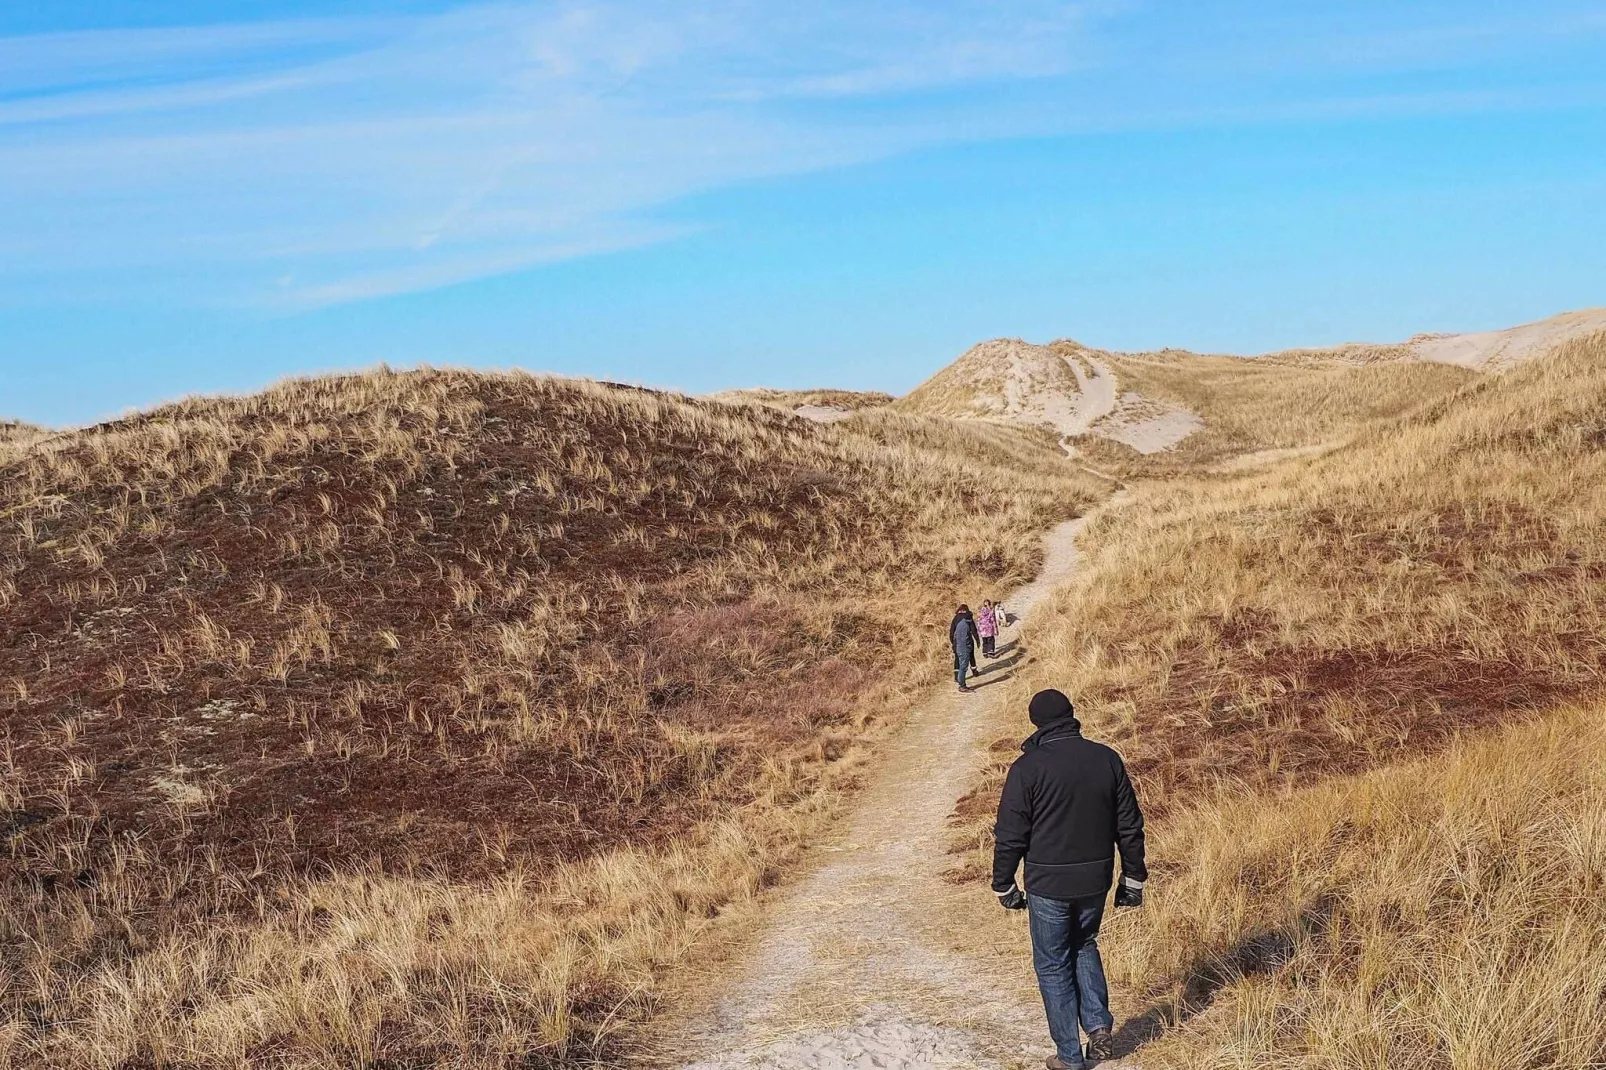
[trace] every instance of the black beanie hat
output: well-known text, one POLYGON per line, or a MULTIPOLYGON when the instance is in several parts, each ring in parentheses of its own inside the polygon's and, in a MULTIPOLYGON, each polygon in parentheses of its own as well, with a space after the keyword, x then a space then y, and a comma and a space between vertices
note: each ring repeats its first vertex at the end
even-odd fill
POLYGON ((1074 708, 1070 700, 1060 690, 1051 689, 1037 692, 1031 700, 1029 706, 1030 721, 1039 728, 1070 718, 1074 719, 1074 708))

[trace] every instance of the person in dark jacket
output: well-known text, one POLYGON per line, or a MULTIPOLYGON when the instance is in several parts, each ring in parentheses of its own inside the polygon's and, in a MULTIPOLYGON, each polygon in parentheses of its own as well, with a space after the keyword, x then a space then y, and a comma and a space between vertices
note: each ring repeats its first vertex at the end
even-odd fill
POLYGON ((1028 909, 1034 964, 1056 1053, 1046 1064, 1052 1070, 1085 1066, 1078 1025, 1088 1033, 1087 1059, 1111 1058, 1113 1019, 1108 1008, 1108 988, 1096 941, 1119 852, 1122 874, 1114 902, 1117 907, 1141 906, 1146 875, 1143 814, 1121 758, 1111 748, 1083 738, 1070 700, 1056 689, 1035 694, 1028 710, 1037 731, 1027 739, 1007 775, 997 814, 992 888, 1006 909, 1028 909), (1026 893, 1016 885, 1016 870, 1024 860, 1026 893))
POLYGON ((960 693, 972 691, 966 684, 967 676, 974 672, 978 676, 976 653, 978 638, 978 630, 968 605, 961 604, 950 625, 950 639, 954 654, 955 679, 960 693))

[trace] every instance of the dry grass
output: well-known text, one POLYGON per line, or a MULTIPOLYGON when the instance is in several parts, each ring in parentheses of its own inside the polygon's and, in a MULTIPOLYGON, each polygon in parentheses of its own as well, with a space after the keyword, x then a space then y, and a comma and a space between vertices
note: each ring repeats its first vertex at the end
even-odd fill
POLYGON ((4 456, 3 450, 24 447, 50 434, 47 429, 20 421, 0 419, 0 457, 4 456))
POLYGON ((1477 373, 1447 365, 1416 363, 1383 363, 1360 367, 1275 360, 1204 356, 1176 352, 1138 355, 1107 354, 1104 359, 1115 370, 1121 390, 1181 406, 1200 415, 1206 426, 1185 439, 1174 451, 1144 457, 1117 444, 1086 435, 1076 441, 1079 454, 1132 478, 1188 474, 1231 457, 1255 451, 1300 447, 1347 440, 1369 428, 1382 426, 1472 382, 1477 373))
POLYGON ((711 400, 733 403, 758 403, 793 413, 800 407, 830 408, 853 412, 883 407, 891 404, 894 399, 892 395, 875 391, 854 391, 834 389, 813 389, 787 390, 767 388, 748 388, 721 392, 710 396, 711 400))
POLYGON ((826 429, 756 407, 731 408, 637 390, 522 377, 385 372, 288 383, 256 397, 191 401, 82 432, 0 447, 1 822, 11 850, 0 864, 0 1063, 72 1066, 550 1065, 599 1057, 650 1004, 656 980, 725 905, 776 879, 803 833, 852 778, 854 750, 936 658, 950 588, 964 580, 1011 585, 1037 568, 1035 532, 1099 494, 1042 436, 870 413, 826 429))
POLYGON ((1116 985, 1143 991, 1152 1008, 1124 1028, 1131 1041, 1165 1033, 1142 1052, 1145 1067, 1504 1067, 1569 1070, 1606 1064, 1606 708, 1592 705, 1457 747, 1436 758, 1273 798, 1236 799, 1164 824, 1154 840, 1156 890, 1140 913, 1115 919, 1102 945, 1116 985))
MULTIPOLYGON (((1593 1067, 1606 1059, 1606 916, 1601 913, 1606 744, 1598 703, 1606 688, 1606 338, 1599 334, 1510 373, 1482 377, 1419 408, 1418 395, 1399 399, 1396 420, 1366 395, 1423 386, 1410 367, 1347 370, 1362 422, 1351 444, 1244 475, 1201 475, 1147 486, 1089 530, 1087 581, 1060 593, 1028 637, 1038 660, 1014 682, 1008 705, 1019 711, 1033 689, 1057 685, 1076 698, 1092 735, 1123 751, 1155 824, 1154 904, 1113 928, 1105 949, 1122 981, 1158 1002, 1136 1031, 1186 1019, 1141 1056, 1177 1066, 1593 1067)), ((956 880, 985 873, 993 799, 1017 740, 1009 736, 955 819, 956 880)), ((1273 431, 1250 392, 1241 421, 1273 431)), ((1308 439, 1333 433, 1316 418, 1308 439)))

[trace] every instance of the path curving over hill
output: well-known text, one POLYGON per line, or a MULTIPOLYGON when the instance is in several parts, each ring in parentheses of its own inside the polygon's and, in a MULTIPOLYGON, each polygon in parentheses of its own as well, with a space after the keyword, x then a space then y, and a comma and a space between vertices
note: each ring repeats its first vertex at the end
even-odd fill
MULTIPOLYGON (((988 890, 943 881, 945 822, 996 733, 1004 687, 996 687, 1026 655, 1018 622, 1003 636, 1002 652, 973 695, 942 687, 918 708, 878 759, 879 767, 834 841, 821 848, 813 870, 779 894, 768 910, 767 928, 688 1018, 669 1027, 661 1062, 691 1070, 833 1070, 837 1068, 998 1067, 1039 1060, 1052 1051, 1025 954, 971 956, 957 951, 941 921, 941 904, 969 899, 997 914, 988 890)), ((1078 560, 1076 540, 1088 517, 1061 524, 1046 539, 1046 564, 1037 579, 1005 600, 1011 612, 1026 620, 1048 592, 1074 575, 1078 560)))

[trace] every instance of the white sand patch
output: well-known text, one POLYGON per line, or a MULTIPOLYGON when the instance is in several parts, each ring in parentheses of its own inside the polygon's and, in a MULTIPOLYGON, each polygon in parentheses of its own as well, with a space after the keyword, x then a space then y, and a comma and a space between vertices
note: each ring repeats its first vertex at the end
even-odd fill
POLYGON ((851 410, 839 407, 818 405, 800 405, 794 411, 796 415, 815 422, 824 423, 833 423, 847 418, 852 415, 851 410))
POLYGON ((1270 357, 1299 357, 1350 364, 1409 361, 1445 363, 1476 370, 1499 371, 1531 360, 1570 340, 1606 330, 1606 308, 1592 308, 1563 313, 1541 321, 1493 331, 1461 333, 1422 333, 1402 343, 1347 343, 1336 346, 1301 349, 1263 355, 1270 357))
POLYGON ((181 767, 174 770, 175 775, 171 777, 158 777, 153 780, 152 787, 170 804, 181 809, 191 809, 205 806, 211 801, 211 795, 205 788, 182 779, 182 774, 187 771, 181 767))
POLYGON ((1026 422, 1047 424, 1064 436, 1080 434, 1115 408, 1115 379, 1107 367, 1095 361, 1067 357, 1053 349, 1013 339, 1001 339, 979 345, 972 353, 980 360, 974 372, 979 380, 990 372, 1002 372, 1002 399, 980 392, 978 399, 987 401, 986 408, 1004 416, 1026 422))
POLYGON ((1541 321, 1497 331, 1471 333, 1418 335, 1404 344, 1421 360, 1454 364, 1474 369, 1499 370, 1532 359, 1571 339, 1606 329, 1606 308, 1595 308, 1566 313, 1541 321))
POLYGON ((1171 449, 1190 435, 1204 427, 1204 421, 1195 413, 1183 407, 1145 397, 1135 392, 1124 393, 1115 411, 1091 428, 1093 434, 1128 445, 1142 454, 1152 454, 1171 449))

